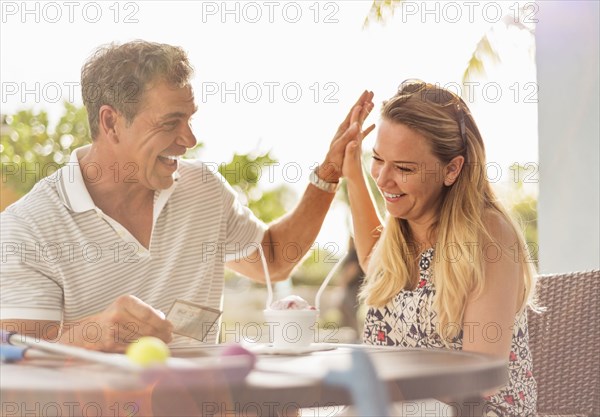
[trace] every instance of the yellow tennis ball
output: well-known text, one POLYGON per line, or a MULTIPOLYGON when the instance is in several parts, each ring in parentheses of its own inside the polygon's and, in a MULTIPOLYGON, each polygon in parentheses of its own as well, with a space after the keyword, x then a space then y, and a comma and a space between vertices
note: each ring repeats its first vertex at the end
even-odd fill
POLYGON ((162 340, 155 337, 145 336, 130 344, 127 349, 126 354, 130 361, 137 364, 145 367, 157 364, 161 364, 165 363, 170 355, 170 351, 167 345, 162 340))

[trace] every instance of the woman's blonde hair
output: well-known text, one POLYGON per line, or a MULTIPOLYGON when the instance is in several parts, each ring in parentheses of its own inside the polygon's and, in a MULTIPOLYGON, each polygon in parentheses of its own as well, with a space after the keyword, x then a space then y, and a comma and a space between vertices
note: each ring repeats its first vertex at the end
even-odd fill
MULTIPOLYGON (((525 290, 522 295, 520 311, 533 302, 533 294, 535 275, 520 228, 512 219, 496 197, 486 176, 485 150, 481 135, 464 101, 449 91, 437 86, 420 82, 401 85, 398 93, 384 104, 380 115, 384 120, 405 125, 424 136, 433 154, 444 164, 461 154, 465 159, 462 170, 454 184, 444 189, 438 218, 429 231, 430 236, 436 236, 433 267, 433 280, 436 290, 434 306, 438 319, 438 332, 446 345, 460 334, 467 299, 471 294, 478 296, 483 289, 485 248, 491 244, 498 245, 491 236, 484 220, 485 213, 494 213, 512 227, 517 240, 511 248, 496 246, 497 250, 512 252, 521 263, 525 290)), ((372 253, 361 296, 368 306, 382 307, 395 297, 401 290, 414 290, 418 284, 419 272, 417 265, 420 250, 413 238, 407 221, 389 216, 380 238, 372 253)))

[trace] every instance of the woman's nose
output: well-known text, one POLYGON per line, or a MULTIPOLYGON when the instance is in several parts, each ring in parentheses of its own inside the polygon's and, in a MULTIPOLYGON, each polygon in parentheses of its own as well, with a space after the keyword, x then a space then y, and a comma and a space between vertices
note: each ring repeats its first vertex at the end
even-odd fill
POLYGON ((386 164, 379 169, 377 170, 375 178, 377 184, 379 188, 385 188, 390 182, 392 178, 391 174, 391 170, 386 164))

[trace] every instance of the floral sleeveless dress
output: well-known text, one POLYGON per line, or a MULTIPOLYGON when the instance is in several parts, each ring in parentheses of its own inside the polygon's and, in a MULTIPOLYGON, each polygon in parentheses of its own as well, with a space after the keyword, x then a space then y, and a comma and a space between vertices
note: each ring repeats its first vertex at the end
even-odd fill
MULTIPOLYGON (((411 348, 444 348, 440 335, 436 332, 437 317, 432 305, 436 291, 432 281, 433 247, 420 254, 420 282, 414 291, 403 290, 382 308, 369 308, 365 321, 363 340, 365 344, 384 346, 399 346, 411 348)), ((532 360, 528 344, 528 337, 527 315, 525 311, 515 318, 509 362, 509 381, 497 394, 486 398, 484 417, 511 417, 536 416, 537 386, 532 374, 532 360)), ((451 349, 462 350, 462 330, 451 344, 451 349)))

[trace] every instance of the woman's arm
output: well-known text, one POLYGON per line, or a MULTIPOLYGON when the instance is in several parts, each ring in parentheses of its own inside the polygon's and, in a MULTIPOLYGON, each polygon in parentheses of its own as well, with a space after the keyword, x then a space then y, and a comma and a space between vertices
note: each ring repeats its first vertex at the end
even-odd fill
MULTIPOLYGON (((270 224, 261 244, 267 259, 271 280, 278 281, 286 279, 297 264, 309 250, 318 234, 335 194, 320 189, 311 184, 307 186, 306 190, 297 206, 286 215, 270 224), (285 250, 291 243, 300 248, 300 253, 293 259, 285 255, 285 250)), ((316 171, 317 176, 324 181, 337 183, 343 174, 342 167, 346 145, 357 136, 361 134, 360 127, 369 110, 373 108, 371 92, 364 91, 348 113, 345 119, 339 126, 323 162, 316 171)), ((251 259, 241 257, 227 263, 227 267, 237 272, 263 283, 265 279, 262 263, 251 259)), ((365 130, 365 135, 373 128, 365 130)))
POLYGON ((510 353, 515 316, 519 309, 524 287, 523 271, 519 261, 512 258, 507 248, 515 244, 517 237, 510 224, 497 213, 486 215, 485 222, 495 243, 486 246, 488 251, 484 251, 485 275, 483 290, 479 296, 469 298, 465 310, 463 326, 463 350, 488 354, 508 360, 510 353))
MULTIPOLYGON (((355 243, 360 266, 365 272, 368 268, 369 258, 374 246, 379 239, 380 231, 382 225, 377 212, 365 179, 361 169, 360 175, 351 180, 347 177, 347 188, 351 211, 355 243)), ((360 155, 360 145, 356 144, 349 144, 357 149, 347 149, 346 154, 346 158, 351 157, 354 152, 360 155)))
MULTIPOLYGON (((346 147, 342 167, 343 175, 346 179, 347 188, 352 217, 355 243, 359 261, 363 271, 367 271, 369 257, 375 244, 379 238, 382 223, 379 218, 362 169, 361 150, 362 141, 374 128, 374 124, 364 131, 360 130, 355 140, 350 142, 346 147)), ((353 112, 351 123, 358 122, 361 126, 372 107, 372 103, 359 114, 353 112)))

